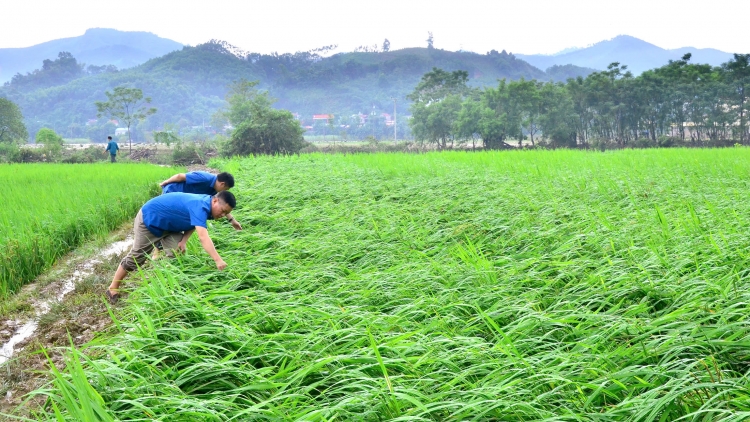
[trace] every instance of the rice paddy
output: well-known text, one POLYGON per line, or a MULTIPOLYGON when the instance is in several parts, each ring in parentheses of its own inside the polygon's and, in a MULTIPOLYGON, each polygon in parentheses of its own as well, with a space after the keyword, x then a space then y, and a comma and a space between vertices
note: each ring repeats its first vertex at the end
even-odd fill
POLYGON ((565 151, 351 155, 245 159, 214 163, 235 175, 238 207, 234 214, 246 228, 238 233, 219 221, 209 228, 218 250, 230 266, 221 273, 193 239, 188 254, 173 261, 159 261, 141 276, 127 280, 132 292, 117 315, 118 334, 72 354, 66 369, 43 394, 49 396, 49 413, 38 418, 53 420, 263 421, 532 421, 675 421, 737 421, 750 419, 750 324, 747 317, 750 300, 750 148, 714 150, 633 150, 605 153, 565 151))
POLYGON ((151 165, 131 164, 106 165, 102 164, 79 165, 49 164, 0 165, 2 208, 0 212, 0 298, 7 296, 38 275, 58 258, 68 252, 86 238, 97 233, 107 233, 117 227, 124 221, 133 217, 141 205, 149 198, 159 192, 157 182, 173 174, 175 170, 151 165))

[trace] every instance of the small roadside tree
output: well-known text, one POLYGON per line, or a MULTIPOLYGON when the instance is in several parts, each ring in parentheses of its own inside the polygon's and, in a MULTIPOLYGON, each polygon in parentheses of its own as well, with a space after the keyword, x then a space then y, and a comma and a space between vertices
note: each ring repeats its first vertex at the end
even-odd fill
POLYGON ((25 140, 28 138, 28 133, 26 127, 23 122, 23 116, 18 106, 10 100, 0 97, 0 142, 9 142, 25 140))
POLYGON ((144 98, 142 90, 138 88, 116 87, 112 93, 108 91, 104 92, 109 101, 95 103, 98 112, 97 117, 102 117, 102 115, 108 115, 113 118, 116 118, 125 122, 128 130, 129 150, 132 154, 132 139, 130 131, 131 125, 135 122, 156 113, 156 108, 147 106, 152 102, 150 97, 144 98))
POLYGON ((225 145, 223 152, 225 156, 270 155, 288 155, 298 153, 304 145, 303 130, 290 111, 268 108, 261 111, 251 119, 240 124, 233 132, 229 140, 225 145))
POLYGON ((274 100, 268 96, 268 92, 261 92, 256 89, 257 82, 250 82, 243 79, 230 85, 227 99, 228 107, 218 114, 224 116, 235 128, 229 140, 224 144, 222 152, 225 156, 245 155, 284 155, 297 153, 304 146, 303 129, 290 111, 273 109, 271 105, 274 100))
POLYGON ((61 155, 63 144, 63 139, 54 130, 47 128, 42 128, 37 133, 35 137, 36 144, 43 144, 44 146, 43 150, 50 160, 50 161, 54 161, 61 155))

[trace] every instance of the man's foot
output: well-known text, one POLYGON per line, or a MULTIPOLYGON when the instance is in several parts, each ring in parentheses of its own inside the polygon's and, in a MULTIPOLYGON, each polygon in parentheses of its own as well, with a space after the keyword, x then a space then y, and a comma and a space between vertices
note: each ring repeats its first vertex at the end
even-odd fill
POLYGON ((160 251, 163 250, 163 246, 161 240, 158 240, 154 245, 156 249, 160 251))
POLYGON ((120 294, 116 292, 113 293, 111 290, 107 289, 105 295, 108 301, 111 305, 114 305, 118 302, 120 298, 120 294))

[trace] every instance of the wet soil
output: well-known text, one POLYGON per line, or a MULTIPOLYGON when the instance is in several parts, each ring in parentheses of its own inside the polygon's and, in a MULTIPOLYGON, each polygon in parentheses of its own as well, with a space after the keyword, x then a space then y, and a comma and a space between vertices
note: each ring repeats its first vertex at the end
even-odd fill
MULTIPOLYGON (((104 239, 99 239, 85 244, 58 261, 53 267, 0 305, 0 355, 4 346, 23 328, 33 328, 28 337, 13 345, 11 358, 7 360, 0 356, 0 421, 19 420, 6 415, 29 417, 33 409, 38 409, 44 404, 41 396, 29 398, 28 393, 38 389, 51 380, 49 375, 50 361, 59 369, 65 368, 64 359, 65 348, 70 346, 83 347, 97 335, 106 334, 111 328, 110 309, 104 296, 104 291, 109 285, 120 260, 127 252, 132 244, 132 222, 128 222, 104 239)), ((218 170, 202 165, 189 165, 187 171, 204 171, 217 174, 218 170)))
MULTIPOLYGON (((111 320, 107 304, 103 294, 110 282, 113 274, 132 241, 132 223, 128 223, 107 238, 88 243, 68 254, 43 275, 10 298, 0 311, 0 347, 4 345, 25 326, 34 325, 32 332, 25 338, 13 345, 11 358, 0 365, 0 421, 15 420, 1 414, 9 414, 29 417, 31 409, 41 407, 43 399, 39 397, 28 399, 27 394, 41 387, 50 380, 48 373, 50 360, 59 368, 64 368, 64 348, 72 344, 79 347, 88 343, 99 333, 104 333, 110 328, 111 320)), ((0 356, 4 362, 6 356, 0 356)))

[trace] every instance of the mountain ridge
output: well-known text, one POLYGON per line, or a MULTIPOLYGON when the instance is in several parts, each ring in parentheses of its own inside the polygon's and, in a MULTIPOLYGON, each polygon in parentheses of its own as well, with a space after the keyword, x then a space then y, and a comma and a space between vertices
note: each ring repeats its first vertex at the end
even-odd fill
POLYGON ((605 70, 610 63, 618 62, 622 65, 627 65, 629 70, 635 74, 639 74, 646 70, 655 68, 665 65, 671 60, 680 60, 684 54, 691 53, 691 63, 706 63, 716 67, 732 58, 733 54, 710 48, 683 47, 675 49, 665 49, 643 40, 627 35, 619 35, 611 39, 598 42, 588 47, 562 54, 550 55, 532 55, 516 54, 517 57, 541 69, 546 69, 554 65, 564 65, 568 64, 600 70, 605 70))
POLYGON ((0 48, 0 83, 8 82, 16 73, 25 74, 38 68, 43 60, 56 58, 58 53, 64 51, 69 52, 80 61, 88 65, 114 65, 121 69, 136 66, 154 57, 158 57, 183 47, 181 43, 161 37, 149 32, 137 31, 122 31, 106 28, 89 28, 83 35, 53 40, 27 47, 15 48, 0 48))
MULTIPOLYGON (((327 57, 318 56, 314 51, 280 55, 264 55, 252 53, 238 56, 227 43, 215 42, 176 50, 129 69, 95 74, 80 72, 72 77, 46 78, 47 71, 40 71, 29 77, 20 78, 0 88, 0 94, 17 103, 22 108, 30 135, 41 127, 83 126, 97 114, 93 102, 106 100, 103 93, 118 86, 131 86, 141 88, 145 96, 151 97, 158 112, 149 118, 143 130, 154 130, 166 124, 182 121, 193 124, 209 121, 214 113, 224 105, 224 97, 230 84, 241 79, 260 81, 259 88, 267 90, 278 100, 276 106, 307 116, 322 114, 391 113, 396 97, 399 116, 408 112, 407 94, 411 92, 425 73, 436 67, 449 71, 466 70, 469 74, 469 86, 496 86, 498 79, 529 79, 563 81, 569 77, 585 76, 593 70, 571 66, 555 68, 554 72, 546 73, 507 53, 494 51, 483 55, 469 52, 456 52, 418 47, 384 52, 362 52, 340 53, 327 57)), ((71 57, 53 62, 56 66, 67 66, 65 75, 75 74, 77 67, 71 57)))

